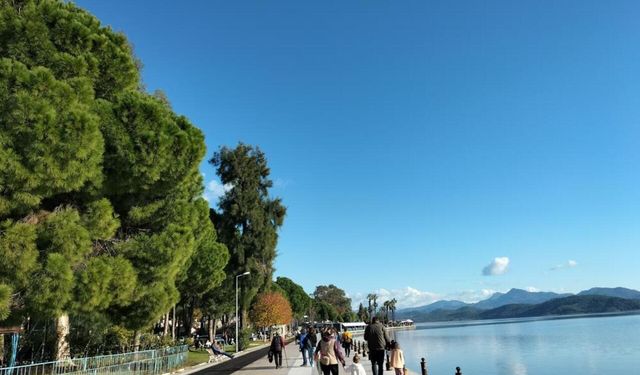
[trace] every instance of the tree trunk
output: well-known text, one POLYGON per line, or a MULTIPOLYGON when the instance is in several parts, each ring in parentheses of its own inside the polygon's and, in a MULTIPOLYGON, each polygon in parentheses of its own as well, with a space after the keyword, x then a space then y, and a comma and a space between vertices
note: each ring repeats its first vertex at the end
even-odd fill
POLYGON ((163 336, 167 336, 168 334, 169 317, 169 313, 167 312, 164 316, 164 323, 163 332, 163 336))
POLYGON ((69 316, 65 313, 60 316, 56 319, 56 360, 60 360, 65 359, 70 357, 70 347, 67 338, 69 334, 70 330, 69 316))
POLYGON ((212 342, 216 341, 215 340, 215 335, 214 331, 215 321, 211 316, 209 316, 208 321, 208 332, 209 340, 212 342))
POLYGON ((0 366, 4 366, 4 334, 0 334, 0 366))
POLYGON ((191 337, 191 332, 193 324, 193 315, 194 313, 193 304, 191 300, 190 302, 188 302, 183 305, 184 313, 185 336, 190 337, 191 337))
POLYGON ((248 311, 244 310, 241 310, 240 315, 241 319, 239 328, 240 330, 240 331, 245 328, 246 328, 248 320, 248 311))
POLYGON ((140 350, 141 335, 140 331, 136 330, 135 332, 134 330, 134 351, 136 351, 136 352, 140 350))
POLYGON ((217 331, 217 318, 214 317, 213 320, 213 336, 212 343, 215 339, 215 338, 217 331))
POLYGON ((174 340, 175 342, 176 336, 176 312, 175 305, 173 306, 172 315, 172 331, 171 329, 172 340, 174 340))

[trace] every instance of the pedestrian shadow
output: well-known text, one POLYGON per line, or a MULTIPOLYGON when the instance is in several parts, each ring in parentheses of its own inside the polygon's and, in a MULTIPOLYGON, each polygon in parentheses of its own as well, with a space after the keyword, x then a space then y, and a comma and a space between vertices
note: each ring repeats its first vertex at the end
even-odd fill
MULTIPOLYGON (((251 366, 240 368, 242 369, 235 370, 238 372, 245 371, 264 370, 276 370, 275 365, 271 366, 259 366, 251 367, 251 366)), ((286 369, 286 367, 282 367, 282 369, 286 369)))

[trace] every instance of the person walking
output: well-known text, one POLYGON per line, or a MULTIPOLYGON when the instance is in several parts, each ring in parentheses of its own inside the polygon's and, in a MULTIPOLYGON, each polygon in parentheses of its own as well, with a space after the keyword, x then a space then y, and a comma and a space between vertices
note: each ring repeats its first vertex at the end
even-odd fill
POLYGON ((395 371, 395 375, 404 375, 404 369, 405 365, 404 356, 402 351, 398 342, 394 342, 391 352, 390 357, 390 365, 395 371))
POLYGON ((340 362, 344 368, 345 364, 344 357, 340 346, 337 340, 333 338, 329 330, 322 335, 322 339, 316 347, 315 360, 319 362, 323 375, 339 375, 339 364, 340 362))
POLYGON ((315 349, 318 342, 317 337, 317 332, 314 327, 310 327, 305 339, 306 339, 307 343, 306 341, 307 354, 310 366, 313 366, 314 356, 315 349))
POLYGON ((385 349, 389 346, 390 341, 384 326, 378 321, 377 317, 373 317, 370 324, 365 328, 364 338, 367 342, 372 368, 373 375, 383 375, 384 369, 384 365, 385 349))
POLYGON ((284 342, 278 331, 276 332, 271 342, 270 349, 273 355, 275 364, 277 369, 282 367, 282 350, 284 350, 284 342))
POLYGON ((301 366, 303 367, 307 365, 307 355, 308 351, 307 348, 308 342, 307 337, 308 333, 303 328, 300 334, 298 345, 303 358, 303 362, 301 366))
POLYGON ((352 341, 352 333, 347 330, 345 330, 342 335, 342 341, 341 339, 342 348, 343 346, 345 352, 345 356, 348 357, 350 356, 352 341))
POLYGON ((366 371, 360 362, 360 357, 357 353, 353 358, 353 363, 349 366, 346 369, 347 374, 352 375, 366 375, 366 371))

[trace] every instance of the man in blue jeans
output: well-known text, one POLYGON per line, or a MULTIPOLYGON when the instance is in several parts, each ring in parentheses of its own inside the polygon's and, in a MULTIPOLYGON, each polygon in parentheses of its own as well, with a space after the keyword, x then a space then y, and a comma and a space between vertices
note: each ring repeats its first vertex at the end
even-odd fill
POLYGON ((302 330, 299 337, 299 343, 298 341, 300 352, 302 353, 303 361, 302 365, 300 366, 306 366, 307 364, 307 352, 308 354, 307 347, 307 342, 306 338, 307 334, 305 329, 302 329, 302 330))
POLYGON ((313 366, 314 351, 316 347, 317 343, 317 336, 315 328, 311 327, 310 327, 308 332, 305 338, 307 342, 307 355, 309 359, 309 362, 310 366, 313 366))
POLYGON ((226 356, 230 358, 234 358, 234 355, 229 354, 223 351, 223 349, 214 341, 211 345, 210 347, 215 354, 222 355, 226 356))
POLYGON ((384 326, 378 321, 377 317, 373 317, 370 324, 365 328, 364 338, 367 342, 367 345, 372 366, 373 375, 383 375, 384 367, 385 349, 389 346, 390 341, 384 326))

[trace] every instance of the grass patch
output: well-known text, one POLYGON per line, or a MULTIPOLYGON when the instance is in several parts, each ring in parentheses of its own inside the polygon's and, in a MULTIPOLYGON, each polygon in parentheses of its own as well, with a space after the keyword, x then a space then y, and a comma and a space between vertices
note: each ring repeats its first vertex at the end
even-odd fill
POLYGON ((251 348, 261 346, 265 344, 267 344, 270 342, 260 341, 251 341, 248 346, 248 348, 251 348))
MULTIPOLYGON (((187 358, 184 364, 185 367, 189 367, 208 362, 209 356, 208 352, 205 350, 198 350, 190 349, 188 352, 187 358)), ((257 341, 253 341, 249 343, 249 344, 247 349, 252 348, 266 344, 269 342, 257 341)), ((235 345, 224 345, 224 351, 230 354, 235 353, 235 345)))
POLYGON ((207 363, 209 358, 209 354, 205 350, 199 351, 201 350, 194 350, 196 351, 189 350, 186 361, 184 365, 188 367, 196 365, 203 363, 207 363))

